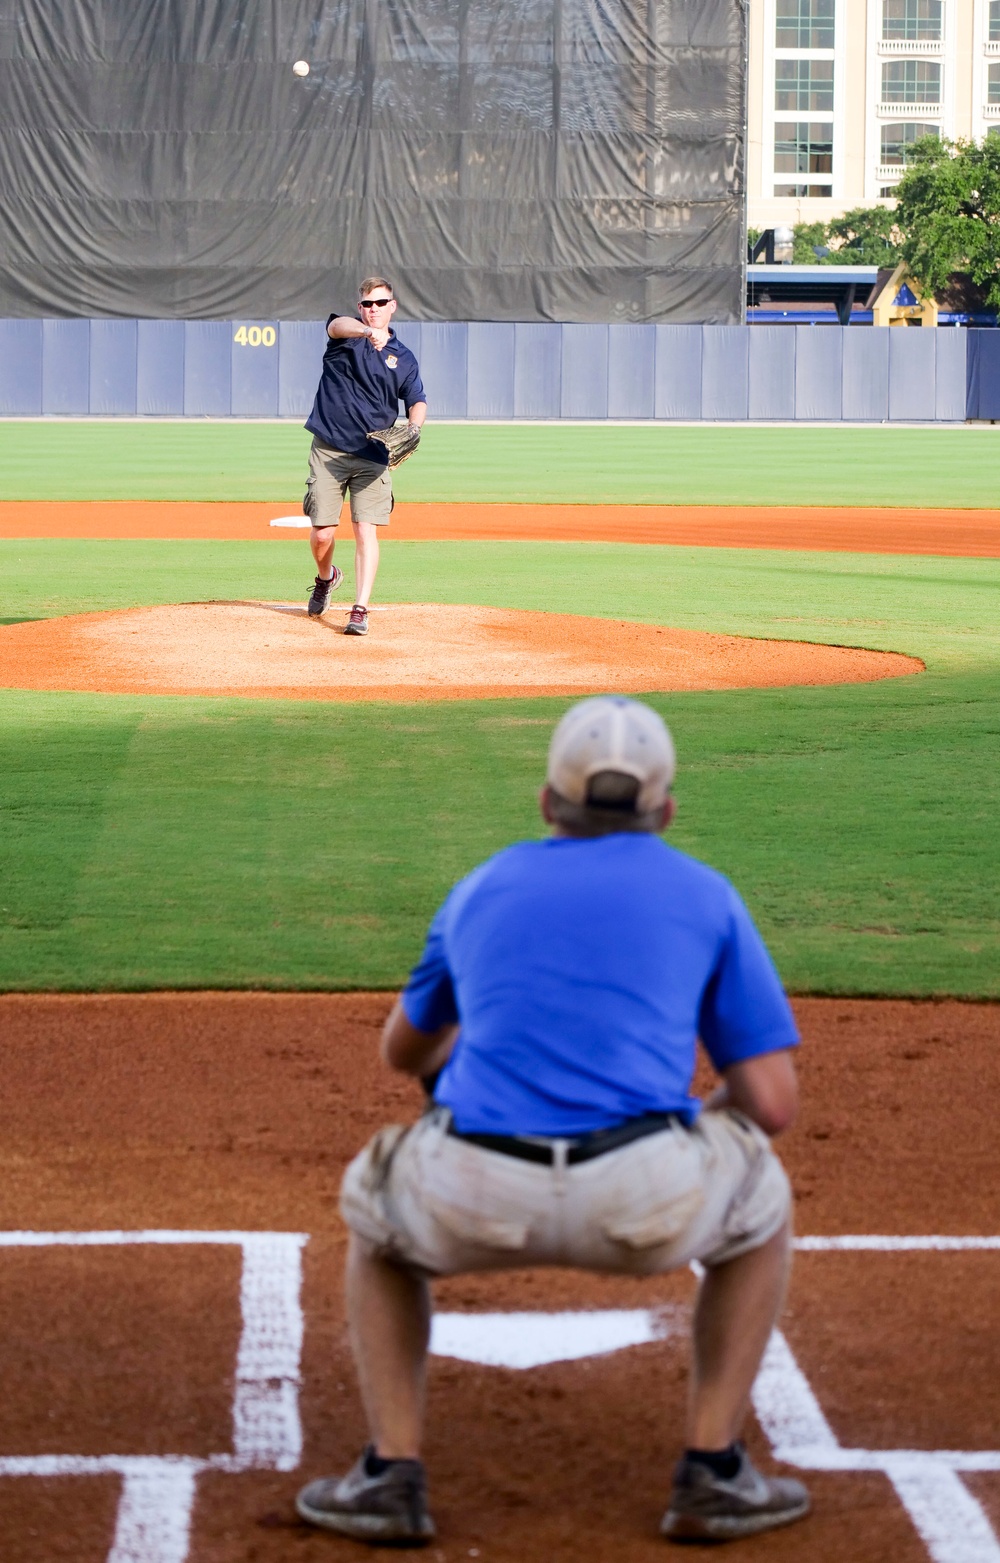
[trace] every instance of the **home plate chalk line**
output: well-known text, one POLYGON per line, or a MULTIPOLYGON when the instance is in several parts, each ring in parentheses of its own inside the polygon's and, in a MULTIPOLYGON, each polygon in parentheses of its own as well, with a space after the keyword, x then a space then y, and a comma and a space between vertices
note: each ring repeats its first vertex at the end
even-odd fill
MULTIPOLYGON (((202 1457, 56 1454, 0 1457, 0 1478, 120 1475, 122 1484, 108 1563, 187 1563, 197 1478, 203 1471, 296 1470, 303 1454, 299 1396, 303 1331, 301 1255, 309 1235, 285 1232, 150 1230, 128 1231, 0 1232, 0 1248, 172 1244, 237 1245, 243 1254, 240 1287, 241 1320, 232 1411, 232 1450, 202 1457)), ((886 1474, 934 1563, 1000 1563, 1000 1543, 981 1506, 961 1480, 961 1473, 1000 1471, 1000 1450, 873 1450, 841 1446, 784 1335, 774 1331, 753 1390, 754 1409, 776 1460, 802 1469, 843 1472, 878 1471, 886 1474)), ((611 1352, 680 1334, 680 1310, 670 1308, 527 1313, 435 1314, 430 1345, 435 1354, 514 1371, 611 1352)), ((860 1235, 797 1238, 795 1248, 802 1253, 1000 1251, 1000 1237, 860 1235)))

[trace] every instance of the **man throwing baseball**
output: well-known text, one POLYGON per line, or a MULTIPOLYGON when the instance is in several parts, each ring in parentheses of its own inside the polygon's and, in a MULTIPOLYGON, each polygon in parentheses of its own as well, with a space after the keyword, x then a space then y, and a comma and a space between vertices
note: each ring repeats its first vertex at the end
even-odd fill
POLYGON ((349 492, 355 544, 356 599, 344 633, 363 636, 368 630, 368 607, 379 563, 378 528, 389 523, 393 500, 387 445, 369 438, 372 431, 385 431, 395 423, 402 400, 413 435, 408 446, 413 449, 428 408, 416 358, 398 339, 390 323, 397 307, 391 284, 382 277, 368 277, 360 284, 359 317, 330 316, 321 379, 306 427, 313 435, 304 509, 312 524, 310 543, 318 574, 308 604, 309 617, 320 617, 327 609, 331 593, 343 582, 343 572, 334 563, 335 534, 345 493, 349 492))
POLYGON ((659 839, 673 817, 673 741, 659 716, 643 703, 600 696, 573 706, 554 730, 540 804, 551 835, 502 850, 457 885, 432 921, 424 953, 383 1029, 383 1055, 393 1068, 432 1081, 433 1103, 415 1126, 384 1128, 351 1164, 342 1183, 342 1210, 350 1231, 346 1286, 350 1331, 372 1441, 348 1475, 314 1481, 298 1494, 298 1513, 316 1525, 365 1541, 418 1544, 434 1537, 420 1449, 430 1310, 428 1278, 480 1271, 549 1265, 650 1277, 700 1261, 705 1268, 695 1309, 686 1443, 660 1530, 671 1541, 726 1541, 789 1523, 808 1513, 810 1497, 801 1482, 759 1474, 739 1439, 752 1384, 784 1298, 790 1254, 790 1185, 769 1141, 795 1116, 797 1030, 775 969, 741 899, 726 879, 659 839), (723 1080, 704 1106, 689 1094, 698 1037, 723 1080))

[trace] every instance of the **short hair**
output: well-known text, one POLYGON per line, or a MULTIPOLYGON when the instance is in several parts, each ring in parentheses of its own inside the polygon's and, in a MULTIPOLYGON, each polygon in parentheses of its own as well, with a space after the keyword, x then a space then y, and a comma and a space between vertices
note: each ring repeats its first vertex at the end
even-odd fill
POLYGON ((391 283, 387 278, 379 276, 368 277, 361 281, 358 291, 359 298, 366 293, 372 288, 378 286, 382 286, 388 289, 390 294, 394 296, 394 290, 391 283))
POLYGON ((574 836, 595 837, 618 832, 656 833, 660 824, 661 808, 639 814, 635 810, 640 784, 637 778, 611 769, 595 773, 588 781, 586 803, 578 804, 568 800, 549 784, 550 813, 554 822, 574 836))

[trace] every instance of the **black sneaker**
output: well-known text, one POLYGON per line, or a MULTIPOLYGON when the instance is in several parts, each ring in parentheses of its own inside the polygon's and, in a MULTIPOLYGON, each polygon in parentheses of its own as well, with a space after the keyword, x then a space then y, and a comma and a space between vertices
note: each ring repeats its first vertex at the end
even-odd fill
POLYGON ((334 564, 332 578, 326 581, 317 574, 313 590, 308 602, 308 617, 319 617, 325 612, 328 606, 331 593, 341 585, 344 579, 342 570, 334 564))
POLYGON ((344 631, 345 635, 354 635, 359 636, 368 634, 368 608, 356 603, 352 608, 349 619, 344 631))
POLYGON ((720 1542, 747 1537, 768 1529, 789 1524, 805 1516, 810 1508, 809 1494, 803 1483, 791 1478, 767 1478, 757 1471, 741 1446, 741 1465, 735 1476, 729 1479, 720 1477, 701 1461, 683 1458, 676 1467, 670 1505, 661 1523, 661 1535, 678 1542, 720 1542))
POLYGON ((369 1543, 421 1546, 435 1538, 436 1530, 427 1509, 425 1471, 421 1461, 414 1459, 392 1460, 381 1475, 369 1476, 367 1463, 371 1450, 367 1448, 350 1472, 342 1478, 323 1478, 309 1484, 298 1493, 296 1508, 301 1518, 314 1525, 369 1543))

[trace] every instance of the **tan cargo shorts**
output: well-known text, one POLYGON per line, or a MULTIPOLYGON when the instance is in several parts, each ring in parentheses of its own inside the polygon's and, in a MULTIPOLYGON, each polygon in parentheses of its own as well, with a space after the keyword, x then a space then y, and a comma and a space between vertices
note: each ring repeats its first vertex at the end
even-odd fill
POLYGON ((341 1211, 349 1227, 382 1255, 432 1275, 549 1265, 640 1275, 663 1273, 697 1259, 712 1267, 764 1244, 782 1227, 791 1209, 788 1179, 764 1132, 732 1110, 703 1112, 691 1128, 675 1125, 573 1166, 533 1164, 449 1135, 450 1112, 439 1106, 411 1126, 383 1127, 347 1168, 341 1188, 341 1211))
POLYGON ((338 525, 345 495, 349 490, 352 521, 384 525, 389 523, 393 502, 391 476, 388 466, 331 449, 314 436, 309 457, 309 473, 302 510, 314 527, 334 527, 338 525))

